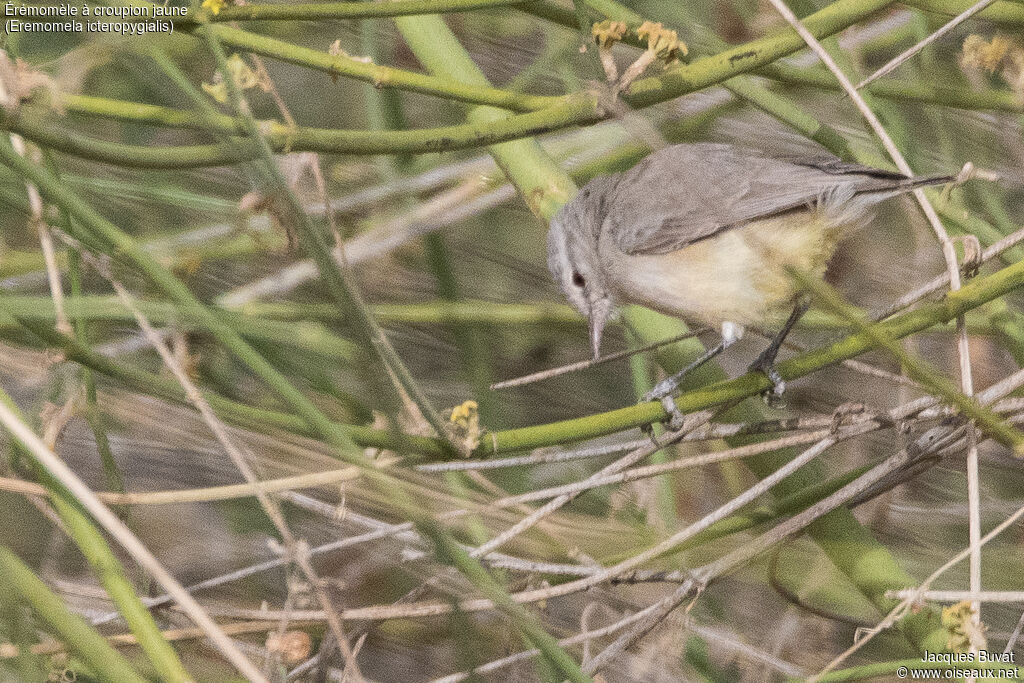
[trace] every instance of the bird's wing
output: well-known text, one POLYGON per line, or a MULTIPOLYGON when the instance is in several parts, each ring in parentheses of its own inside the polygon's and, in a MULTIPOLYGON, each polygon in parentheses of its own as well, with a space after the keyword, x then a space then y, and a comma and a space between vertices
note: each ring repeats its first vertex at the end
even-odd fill
POLYGON ((892 189, 907 181, 903 175, 846 162, 829 155, 793 158, 773 158, 729 145, 692 144, 671 146, 658 151, 621 176, 607 205, 604 229, 610 231, 619 249, 628 254, 657 254, 671 252, 734 227, 800 207, 813 205, 825 197, 846 199, 858 192, 892 189))

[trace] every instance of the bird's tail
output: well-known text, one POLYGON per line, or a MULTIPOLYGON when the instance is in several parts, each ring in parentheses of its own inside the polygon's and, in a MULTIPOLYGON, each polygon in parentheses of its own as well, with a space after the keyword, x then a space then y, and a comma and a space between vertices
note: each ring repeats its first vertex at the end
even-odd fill
POLYGON ((958 185, 975 176, 974 166, 968 163, 961 172, 955 175, 938 175, 907 177, 894 173, 884 172, 868 175, 862 183, 838 185, 818 199, 817 206, 824 210, 827 220, 834 225, 841 226, 862 225, 868 221, 876 205, 890 198, 925 187, 940 185, 958 185))
POLYGON ((960 185, 976 177, 986 177, 984 173, 977 170, 972 163, 968 162, 959 173, 953 175, 949 174, 911 177, 886 176, 873 179, 857 188, 857 194, 872 195, 872 199, 879 201, 924 187, 940 185, 960 185))

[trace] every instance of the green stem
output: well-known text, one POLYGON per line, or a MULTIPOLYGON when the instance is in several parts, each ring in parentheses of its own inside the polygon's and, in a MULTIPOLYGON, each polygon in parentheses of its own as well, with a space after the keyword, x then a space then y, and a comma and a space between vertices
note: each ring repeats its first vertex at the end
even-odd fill
MULTIPOLYGON (((489 123, 473 123, 424 129, 380 132, 372 131, 290 127, 277 122, 265 122, 267 143, 274 152, 308 151, 365 155, 406 153, 413 154, 432 153, 478 147, 600 121, 594 102, 583 97, 561 98, 556 106, 489 123)), ((36 116, 13 116, 0 113, 0 128, 16 133, 39 144, 72 155, 131 168, 155 168, 178 169, 228 165, 259 159, 259 147, 250 140, 234 138, 228 143, 162 146, 147 146, 105 141, 68 130, 64 124, 41 122, 36 116)), ((238 122, 231 117, 207 117, 202 115, 171 112, 153 106, 125 103, 123 108, 106 101, 100 108, 95 101, 81 104, 94 110, 119 111, 116 117, 127 120, 166 121, 182 126, 201 128, 214 133, 236 134, 238 122)))
MULTIPOLYGON (((1000 0, 975 15, 974 19, 982 19, 995 22, 1020 25, 1024 24, 1024 6, 1015 0, 1011 1, 1000 0)), ((901 0, 907 5, 931 12, 951 17, 957 16, 975 4, 975 0, 901 0)))
MULTIPOLYGON (((498 8, 524 4, 524 0, 389 0, 389 2, 354 2, 275 4, 259 4, 224 7, 217 15, 207 11, 202 14, 202 21, 212 22, 301 20, 308 21, 324 20, 380 18, 428 14, 458 13, 481 9, 498 8)), ((197 19, 190 17, 176 23, 195 23, 197 19)))
MULTIPOLYGON (((358 348, 354 343, 335 335, 314 321, 337 323, 349 319, 332 304, 251 301, 236 309, 218 310, 218 314, 244 337, 289 345, 326 355, 333 359, 352 361, 358 348)), ((449 325, 485 324, 490 325, 511 325, 552 324, 578 328, 585 320, 568 305, 543 302, 516 304, 495 304, 487 301, 461 300, 407 304, 370 304, 370 311, 380 320, 395 323, 449 325)), ((92 321, 131 322, 133 316, 116 297, 84 295, 68 301, 66 309, 69 315, 92 321)), ((4 295, 4 308, 20 317, 53 322, 56 312, 51 298, 39 295, 4 295)), ((135 303, 147 317, 158 323, 174 323, 189 331, 202 331, 201 322, 193 316, 183 315, 169 302, 141 300, 135 303)), ((834 329, 840 323, 832 317, 815 316, 816 328, 834 329)))
POLYGON ((515 111, 531 111, 547 107, 560 100, 558 96, 536 96, 502 90, 495 87, 461 83, 457 81, 364 62, 347 56, 336 56, 224 25, 208 26, 216 40, 226 46, 339 76, 343 76, 371 83, 376 87, 396 88, 438 96, 451 100, 488 105, 515 111))
POLYGON ((886 332, 883 324, 870 324, 861 311, 846 304, 838 294, 828 284, 791 269, 790 274, 826 309, 843 318, 876 346, 885 350, 900 362, 910 376, 964 414, 974 419, 984 431, 1001 443, 1012 449, 1017 457, 1024 457, 1024 435, 989 409, 981 405, 973 398, 962 393, 953 382, 919 358, 909 353, 886 332))
POLYGON ((45 170, 24 159, 14 151, 8 142, 0 139, 0 160, 36 185, 43 197, 65 210, 75 219, 69 224, 73 236, 88 244, 97 246, 104 253, 131 260, 163 292, 176 303, 184 314, 196 318, 204 328, 279 395, 284 402, 301 416, 311 428, 358 454, 355 444, 306 397, 239 336, 237 332, 194 296, 186 286, 136 243, 134 239, 116 227, 45 170))
MULTIPOLYGON (((319 324, 307 320, 286 322, 252 315, 217 310, 216 314, 241 335, 247 339, 302 349, 319 354, 332 361, 355 362, 359 356, 359 346, 335 335, 319 324)), ((69 299, 66 303, 66 311, 70 317, 88 321, 104 321, 129 323, 135 319, 116 297, 94 296, 82 296, 69 299)), ((195 316, 181 312, 173 303, 141 300, 135 304, 152 322, 172 324, 181 329, 196 332, 204 331, 203 321, 195 316)), ((3 295, 3 309, 11 315, 25 319, 53 321, 55 316, 54 303, 46 296, 19 296, 3 295)))
MULTIPOLYGON (((1015 113, 1024 112, 1024 103, 1010 91, 992 89, 972 90, 965 86, 961 88, 944 87, 930 82, 882 79, 868 85, 863 91, 875 97, 905 101, 910 101, 968 110, 999 111, 1015 113)), ((800 68, 777 62, 758 71, 759 75, 788 84, 806 86, 840 92, 842 88, 831 72, 817 68, 800 68)))
POLYGON ((0 588, 6 593, 13 593, 30 606, 37 616, 48 625, 48 630, 65 643, 70 650, 85 663, 98 680, 113 683, 145 683, 145 679, 134 670, 129 662, 96 631, 80 617, 70 611, 59 597, 55 594, 8 548, 0 545, 0 588))
MULTIPOLYGON (((422 416, 440 438, 448 440, 446 427, 370 312, 348 268, 339 266, 321 232, 315 227, 283 175, 232 77, 223 48, 212 27, 205 27, 203 33, 208 46, 215 57, 238 116, 244 120, 249 137, 255 142, 264 164, 263 169, 278 194, 286 203, 302 237, 301 243, 308 256, 315 262, 321 280, 334 299, 339 311, 350 311, 363 341, 373 352, 389 379, 393 380, 400 395, 403 391, 419 410, 422 416)), ((452 453, 458 453, 459 447, 451 442, 452 453)), ((392 387, 392 381, 386 381, 385 386, 392 387)))
MULTIPOLYGON (((668 417, 660 403, 651 402, 571 420, 487 434, 479 450, 480 455, 501 451, 521 450, 597 437, 664 420, 668 417)), ((987 302, 1024 285, 1024 262, 1019 262, 986 277, 969 282, 960 290, 948 293, 942 301, 924 304, 915 310, 890 319, 878 326, 889 338, 899 339, 951 320, 987 302)), ((858 333, 823 348, 810 351, 778 364, 777 368, 784 379, 791 380, 861 354, 876 347, 874 340, 868 334, 858 333)), ((770 381, 761 373, 749 373, 736 379, 720 382, 685 393, 675 399, 677 406, 686 414, 740 398, 758 395, 771 387, 770 381)))
MULTIPOLYGON (((62 521, 66 531, 88 562, 100 583, 138 640, 139 645, 163 680, 169 683, 185 683, 193 680, 136 593, 121 564, 109 546, 103 534, 93 523, 74 497, 39 465, 30 451, 15 440, 15 447, 24 461, 32 463, 37 478, 50 493, 50 502, 62 521)), ((9 395, 0 389, 0 400, 23 421, 23 415, 9 395)))
MULTIPOLYGON (((51 347, 61 350, 67 360, 76 362, 142 393, 186 404, 188 399, 184 391, 176 381, 136 368, 129 364, 112 360, 77 342, 74 338, 59 333, 47 322, 25 316, 5 308, 7 299, 0 296, 0 311, 5 311, 34 335, 51 347)), ((320 434, 300 417, 236 402, 207 390, 203 396, 219 416, 230 422, 261 430, 276 428, 307 436, 315 437, 320 434)), ((430 438, 402 434, 389 430, 353 425, 336 425, 335 430, 344 433, 345 437, 361 447, 383 448, 420 454, 434 459, 450 456, 450 451, 443 442, 430 438)))
MULTIPOLYGON (((378 320, 414 324, 475 324, 508 325, 549 324, 571 326, 579 326, 584 322, 579 313, 567 305, 548 302, 536 302, 517 304, 499 304, 486 301, 465 300, 454 302, 437 301, 419 304, 372 304, 371 309, 378 320)), ((340 321, 336 308, 327 304, 280 303, 252 301, 244 304, 237 309, 240 313, 258 318, 278 318, 287 320, 309 318, 333 322, 340 321)))

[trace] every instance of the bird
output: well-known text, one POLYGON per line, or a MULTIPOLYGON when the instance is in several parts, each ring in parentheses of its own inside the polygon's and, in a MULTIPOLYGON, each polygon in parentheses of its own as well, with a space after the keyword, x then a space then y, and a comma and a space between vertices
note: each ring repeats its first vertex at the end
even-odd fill
POLYGON ((593 357, 599 358, 603 329, 615 310, 624 304, 638 304, 694 324, 721 330, 721 341, 681 371, 654 386, 644 400, 662 400, 670 414, 675 412, 670 396, 685 375, 739 340, 750 325, 779 331, 749 369, 765 373, 773 384, 769 396, 780 397, 786 386, 773 363, 786 336, 810 304, 786 268, 823 277, 830 259, 844 235, 869 221, 872 207, 887 198, 921 187, 956 182, 956 175, 911 176, 846 161, 827 153, 785 158, 738 145, 700 142, 669 145, 653 152, 627 171, 592 178, 551 219, 547 239, 548 269, 571 305, 588 319, 593 357))

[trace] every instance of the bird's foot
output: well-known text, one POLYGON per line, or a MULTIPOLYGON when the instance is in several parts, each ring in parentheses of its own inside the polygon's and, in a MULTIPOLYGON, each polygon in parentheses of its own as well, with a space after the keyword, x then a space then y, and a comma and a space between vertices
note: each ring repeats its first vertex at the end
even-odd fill
POLYGON ((683 369, 660 382, 643 396, 643 401, 650 401, 660 400, 665 411, 670 418, 665 424, 674 431, 680 428, 685 418, 675 405, 672 395, 678 388, 683 379, 690 373, 706 363, 731 345, 742 333, 736 334, 730 329, 730 333, 716 346, 706 351, 683 369))
POLYGON ((770 407, 781 407, 785 404, 782 398, 786 388, 786 383, 774 365, 774 358, 769 358, 762 354, 748 367, 748 371, 753 372, 760 372, 768 378, 772 385, 770 389, 765 390, 762 394, 763 399, 770 407))
POLYGON ((689 374, 706 363, 720 353, 735 341, 733 337, 724 340, 714 347, 706 351, 681 370, 661 381, 644 395, 644 401, 651 401, 664 399, 676 391, 684 378, 689 374))
POLYGON ((661 398, 661 404, 668 417, 664 424, 671 431, 677 431, 683 428, 685 421, 685 415, 678 409, 672 396, 668 395, 661 398))
POLYGON ((670 396, 678 387, 682 376, 678 374, 669 377, 659 382, 650 390, 644 394, 643 399, 646 402, 660 400, 670 396))
POLYGON ((672 394, 678 387, 681 377, 673 376, 660 382, 643 396, 643 400, 647 402, 654 401, 660 401, 665 412, 668 416, 664 423, 668 429, 675 431, 681 428, 685 417, 675 404, 672 394))

